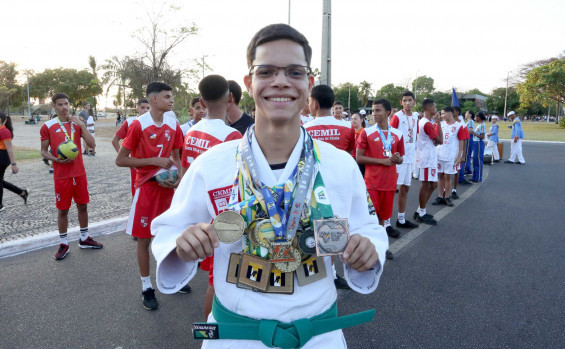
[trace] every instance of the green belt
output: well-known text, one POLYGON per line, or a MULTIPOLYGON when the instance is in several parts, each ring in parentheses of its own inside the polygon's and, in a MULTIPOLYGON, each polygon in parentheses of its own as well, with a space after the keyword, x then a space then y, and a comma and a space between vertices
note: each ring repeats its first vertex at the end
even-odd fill
POLYGON ((201 325, 217 325, 217 334, 215 338, 220 339, 255 340, 259 340, 268 347, 295 348, 301 348, 314 336, 344 328, 355 326, 372 320, 375 313, 374 309, 346 316, 338 317, 337 303, 335 303, 325 312, 309 319, 300 319, 287 324, 274 320, 258 320, 236 314, 226 308, 214 297, 212 312, 217 323, 201 323, 201 325))

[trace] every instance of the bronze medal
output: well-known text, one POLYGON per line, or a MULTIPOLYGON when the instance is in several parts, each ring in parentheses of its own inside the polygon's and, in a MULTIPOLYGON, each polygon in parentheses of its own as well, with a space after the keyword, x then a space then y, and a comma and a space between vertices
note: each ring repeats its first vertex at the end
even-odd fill
POLYGON ((324 257, 311 256, 311 257, 301 262, 300 266, 296 271, 297 280, 299 285, 302 286, 315 282, 324 278, 327 276, 326 265, 325 267, 324 257))
POLYGON ((217 233, 220 242, 227 244, 233 243, 239 240, 242 236, 245 230, 246 224, 242 216, 234 211, 224 211, 214 218, 213 224, 212 224, 217 233))
POLYGON ((349 228, 347 219, 333 218, 329 219, 313 220, 317 256, 342 255, 346 249, 349 239, 349 228))
MULTIPOLYGON (((278 269, 284 272, 292 272, 294 271, 300 266, 301 262, 301 256, 299 251, 295 248, 291 246, 290 246, 286 252, 292 256, 292 260, 280 262, 273 262, 274 266, 278 269)), ((271 257, 272 259, 272 254, 271 257)))

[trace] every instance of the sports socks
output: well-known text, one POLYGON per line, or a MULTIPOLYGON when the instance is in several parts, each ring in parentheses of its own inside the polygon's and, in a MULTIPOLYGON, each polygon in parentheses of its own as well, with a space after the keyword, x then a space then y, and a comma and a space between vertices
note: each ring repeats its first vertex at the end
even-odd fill
POLYGON ((142 292, 150 288, 153 288, 152 285, 150 278, 150 276, 145 276, 147 277, 141 277, 142 285, 142 292))
POLYGON ((420 216, 421 217, 422 217, 426 214, 426 210, 425 208, 423 209, 419 207, 417 211, 420 216))
POLYGON ((405 222, 405 213, 402 213, 398 212, 398 222, 402 224, 406 223, 405 222))
POLYGON ((59 236, 62 244, 68 245, 67 236, 67 232, 63 233, 60 233, 59 236))
POLYGON ((88 227, 84 227, 86 228, 80 228, 80 237, 81 241, 85 241, 88 237, 88 227))
POLYGON ((456 189, 452 189, 452 193, 454 193, 455 192, 456 194, 456 189))
POLYGON ((383 225, 386 230, 386 227, 391 226, 390 222, 390 218, 386 220, 384 220, 384 225, 383 225))
POLYGON ((337 279, 337 273, 335 267, 335 266, 332 262, 332 268, 334 279, 334 280, 337 279))

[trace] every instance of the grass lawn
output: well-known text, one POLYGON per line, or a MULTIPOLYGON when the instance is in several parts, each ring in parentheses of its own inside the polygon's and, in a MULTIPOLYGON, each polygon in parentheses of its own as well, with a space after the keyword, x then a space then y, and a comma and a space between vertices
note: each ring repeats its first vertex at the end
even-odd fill
MULTIPOLYGON (((561 141, 565 142, 565 129, 554 123, 524 121, 522 123, 525 135, 525 140, 552 141, 561 141)), ((499 121, 499 139, 510 139, 511 131, 507 126, 512 126, 510 122, 499 121)), ((487 122, 487 134, 491 124, 487 122)))
POLYGON ((38 150, 24 147, 14 147, 14 151, 16 160, 18 162, 27 162, 35 160, 39 160, 42 159, 41 154, 42 153, 38 150))

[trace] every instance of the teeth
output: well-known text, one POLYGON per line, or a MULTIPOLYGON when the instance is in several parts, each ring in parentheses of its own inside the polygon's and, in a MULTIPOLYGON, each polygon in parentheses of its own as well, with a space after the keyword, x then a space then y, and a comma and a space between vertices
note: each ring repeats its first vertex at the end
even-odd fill
POLYGON ((287 102, 291 101, 291 98, 286 97, 282 98, 282 97, 280 98, 269 98, 269 100, 277 102, 287 102))

